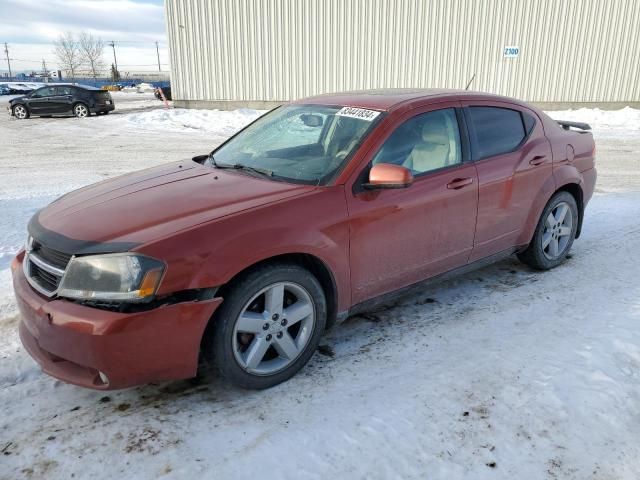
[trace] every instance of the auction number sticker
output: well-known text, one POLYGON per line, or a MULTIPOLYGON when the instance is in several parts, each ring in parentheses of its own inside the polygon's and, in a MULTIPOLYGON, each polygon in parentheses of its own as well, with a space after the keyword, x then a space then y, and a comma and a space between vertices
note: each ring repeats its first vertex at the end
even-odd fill
POLYGON ((335 114, 338 116, 343 116, 348 117, 355 118, 367 121, 373 121, 378 115, 379 117, 380 112, 361 108, 349 107, 344 107, 335 114))

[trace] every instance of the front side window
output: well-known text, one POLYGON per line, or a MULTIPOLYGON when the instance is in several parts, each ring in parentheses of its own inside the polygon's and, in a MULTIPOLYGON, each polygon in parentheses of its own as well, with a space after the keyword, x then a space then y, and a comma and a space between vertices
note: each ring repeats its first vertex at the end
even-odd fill
POLYGON ((289 105, 275 110, 265 115, 213 152, 213 161, 220 166, 235 166, 239 168, 247 167, 268 172, 273 177, 303 183, 318 184, 323 182, 333 174, 356 148, 372 128, 380 112, 370 110, 336 106, 314 105, 289 105))
POLYGON ((37 98, 46 97, 55 95, 55 89, 52 87, 46 87, 36 90, 32 95, 32 97, 37 98))
POLYGON ((524 139, 526 135, 521 113, 519 111, 505 108, 495 107, 469 107, 470 116, 475 132, 475 141, 473 157, 477 160, 513 151, 524 139))
POLYGON ((462 161, 460 137, 456 114, 453 108, 429 112, 418 115, 410 119, 396 129, 386 141, 373 159, 373 164, 382 163, 387 163, 405 166, 411 170, 414 175, 418 175, 449 166, 458 164, 462 161))

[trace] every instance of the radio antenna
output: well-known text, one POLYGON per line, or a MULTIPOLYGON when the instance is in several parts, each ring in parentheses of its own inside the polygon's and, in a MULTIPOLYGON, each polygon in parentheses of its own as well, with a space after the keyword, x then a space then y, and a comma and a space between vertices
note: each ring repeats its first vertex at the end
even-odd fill
POLYGON ((467 84, 465 88, 465 90, 468 90, 471 84, 475 78, 476 74, 475 72, 467 84))

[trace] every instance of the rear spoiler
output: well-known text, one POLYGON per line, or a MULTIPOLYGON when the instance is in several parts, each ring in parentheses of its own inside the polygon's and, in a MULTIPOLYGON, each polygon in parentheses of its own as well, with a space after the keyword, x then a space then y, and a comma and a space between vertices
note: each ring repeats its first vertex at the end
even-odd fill
POLYGON ((570 130, 572 128, 571 127, 586 131, 591 129, 590 125, 586 123, 575 122, 569 121, 556 120, 556 121, 562 128, 566 130, 570 130))

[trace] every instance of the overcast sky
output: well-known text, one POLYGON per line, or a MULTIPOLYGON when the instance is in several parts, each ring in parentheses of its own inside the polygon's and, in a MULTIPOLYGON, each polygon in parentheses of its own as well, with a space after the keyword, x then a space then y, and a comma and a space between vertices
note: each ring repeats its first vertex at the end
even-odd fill
MULTIPOLYGON (((0 0, 0 71, 8 70, 3 42, 8 42, 12 71, 40 70, 44 59, 50 69, 57 65, 53 43, 60 33, 68 31, 75 33, 85 31, 103 39, 105 43, 115 41, 119 71, 158 71, 155 41, 159 41, 162 70, 169 70, 163 4, 163 0, 0 0)), ((110 46, 105 46, 105 61, 109 66, 113 61, 113 52, 110 46)))

